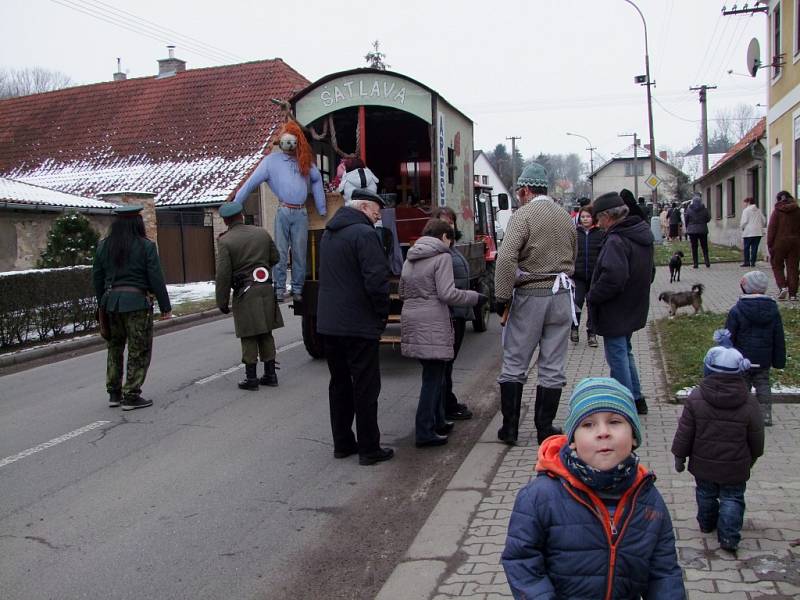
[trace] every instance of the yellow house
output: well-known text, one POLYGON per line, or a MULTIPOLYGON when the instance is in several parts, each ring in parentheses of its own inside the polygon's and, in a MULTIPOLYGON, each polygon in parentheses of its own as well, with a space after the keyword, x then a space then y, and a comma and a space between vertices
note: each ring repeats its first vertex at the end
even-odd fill
POLYGON ((769 15, 767 54, 763 61, 769 71, 768 82, 768 105, 766 146, 768 150, 768 180, 767 215, 771 212, 777 193, 782 190, 790 191, 794 197, 800 196, 800 25, 800 0, 769 0, 769 15))

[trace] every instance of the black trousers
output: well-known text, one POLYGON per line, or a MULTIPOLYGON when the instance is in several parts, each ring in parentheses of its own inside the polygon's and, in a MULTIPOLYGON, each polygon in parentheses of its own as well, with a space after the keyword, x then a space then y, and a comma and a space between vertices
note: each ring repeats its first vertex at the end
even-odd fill
POLYGON ((378 340, 344 336, 326 336, 324 338, 324 347, 330 374, 329 393, 330 417, 335 451, 346 451, 357 448, 360 454, 374 452, 380 448, 380 433, 377 422, 378 399, 381 387, 378 340), (356 424, 356 435, 353 434, 352 427, 354 417, 356 424))
MULTIPOLYGON (((574 301, 578 323, 580 324, 582 310, 586 296, 587 296, 591 286, 591 281, 587 281, 579 279, 574 279, 575 289, 575 294, 574 301)), ((593 333, 593 327, 590 319, 591 313, 588 309, 588 301, 587 304, 587 312, 586 327, 587 333, 593 333)))
POLYGON ((452 361, 448 361, 445 368, 445 381, 443 390, 445 410, 446 414, 451 414, 457 411, 458 407, 458 401, 452 390, 453 386, 452 375, 454 362, 457 357, 464 338, 466 326, 466 320, 462 318, 453 318, 452 322, 454 330, 454 357, 452 361))
POLYGON ((690 239, 692 255, 693 266, 698 267, 698 241, 703 252, 706 267, 710 265, 710 261, 708 247, 708 234, 688 234, 690 239))

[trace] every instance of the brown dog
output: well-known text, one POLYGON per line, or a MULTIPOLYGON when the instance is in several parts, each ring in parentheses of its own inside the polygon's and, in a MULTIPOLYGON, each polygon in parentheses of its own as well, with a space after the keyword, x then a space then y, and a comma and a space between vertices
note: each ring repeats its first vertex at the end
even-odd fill
POLYGON ((669 316, 674 316, 679 308, 685 306, 692 306, 695 314, 703 311, 702 302, 702 294, 705 287, 701 284, 694 284, 691 291, 671 292, 667 291, 660 293, 658 300, 667 303, 670 307, 669 316))

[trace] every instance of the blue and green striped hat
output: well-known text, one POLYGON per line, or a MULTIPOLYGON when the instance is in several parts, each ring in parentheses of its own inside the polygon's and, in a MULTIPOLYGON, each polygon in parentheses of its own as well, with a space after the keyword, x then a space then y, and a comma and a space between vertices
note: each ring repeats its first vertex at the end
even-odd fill
POLYGON ((626 418, 631 424, 637 448, 642 445, 641 425, 637 413, 633 397, 629 389, 613 378, 603 377, 585 378, 576 385, 570 398, 570 410, 565 426, 569 444, 574 440, 574 434, 580 422, 588 415, 598 412, 614 412, 626 418))

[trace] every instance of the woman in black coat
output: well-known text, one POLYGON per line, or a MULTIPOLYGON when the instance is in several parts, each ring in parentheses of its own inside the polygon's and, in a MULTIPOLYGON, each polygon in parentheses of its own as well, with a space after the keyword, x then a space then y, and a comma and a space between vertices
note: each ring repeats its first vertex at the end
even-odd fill
POLYGON ((685 211, 686 231, 691 244, 693 268, 698 268, 698 242, 703 252, 706 267, 710 267, 710 263, 708 247, 708 228, 707 224, 710 220, 710 215, 708 209, 702 204, 700 193, 695 193, 690 204, 685 211))
MULTIPOLYGON (((597 227, 592 216, 592 206, 582 206, 578 213, 577 236, 577 255, 574 274, 575 288, 575 306, 578 325, 572 325, 570 340, 576 344, 579 340, 579 326, 583 304, 591 285, 591 281, 598 255, 605 235, 604 231, 597 227)), ((586 325, 588 346, 594 347, 598 345, 589 313, 587 311, 587 321, 586 325)))

